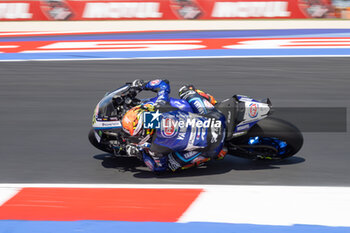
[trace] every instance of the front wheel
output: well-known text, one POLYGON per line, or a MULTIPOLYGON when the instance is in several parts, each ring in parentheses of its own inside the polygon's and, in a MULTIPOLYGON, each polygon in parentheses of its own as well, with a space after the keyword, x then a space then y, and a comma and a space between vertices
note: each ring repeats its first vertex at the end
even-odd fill
POLYGON ((89 132, 88 137, 91 144, 98 149, 103 151, 109 153, 113 154, 113 150, 106 146, 98 142, 95 135, 95 132, 92 128, 89 132))
POLYGON ((267 118, 260 121, 249 130, 247 134, 241 137, 233 139, 228 142, 229 153, 235 155, 267 160, 274 159, 283 159, 295 155, 301 148, 303 144, 303 137, 300 131, 297 127, 286 121, 275 118, 267 118))

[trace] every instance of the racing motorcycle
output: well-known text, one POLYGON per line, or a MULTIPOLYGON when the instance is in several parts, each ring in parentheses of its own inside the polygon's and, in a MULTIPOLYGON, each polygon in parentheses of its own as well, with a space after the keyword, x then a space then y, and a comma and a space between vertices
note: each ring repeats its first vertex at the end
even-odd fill
MULTIPOLYGON (((301 148, 303 144, 303 137, 299 129, 290 123, 281 119, 271 117, 272 109, 272 105, 270 99, 258 100, 242 95, 235 95, 214 105, 216 109, 226 116, 226 132, 225 145, 228 150, 228 154, 255 160, 281 160, 295 155, 301 148)), ((134 106, 149 102, 151 99, 138 99, 137 94, 141 91, 127 82, 125 85, 113 91, 106 94, 97 105, 93 113, 92 126, 88 136, 90 143, 97 148, 118 157, 129 157, 126 152, 126 145, 128 144, 130 136, 123 131, 121 121, 125 113, 134 106)), ((170 98, 170 105, 181 110, 191 111, 191 107, 186 101, 174 98, 170 98)), ((148 153, 146 149, 142 153, 148 153)))

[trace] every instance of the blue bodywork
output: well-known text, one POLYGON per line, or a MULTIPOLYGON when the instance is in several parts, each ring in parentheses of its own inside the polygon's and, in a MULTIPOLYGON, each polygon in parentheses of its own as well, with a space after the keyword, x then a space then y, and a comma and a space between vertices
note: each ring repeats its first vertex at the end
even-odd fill
POLYGON ((251 145, 267 145, 275 147, 277 150, 279 155, 283 155, 286 151, 287 147, 287 143, 279 139, 275 138, 270 138, 255 136, 257 137, 252 137, 248 139, 248 144, 251 145))

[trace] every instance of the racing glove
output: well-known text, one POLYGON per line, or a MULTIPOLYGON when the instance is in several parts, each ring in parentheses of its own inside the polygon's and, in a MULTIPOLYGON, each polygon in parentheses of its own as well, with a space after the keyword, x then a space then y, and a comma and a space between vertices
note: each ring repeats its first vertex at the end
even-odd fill
POLYGON ((142 154, 138 147, 137 146, 132 144, 128 144, 126 147, 126 152, 128 156, 132 157, 136 157, 140 159, 142 159, 142 154))
POLYGON ((148 82, 147 80, 145 83, 145 81, 141 79, 137 79, 133 81, 131 87, 137 88, 143 90, 141 89, 145 89, 144 88, 148 82))

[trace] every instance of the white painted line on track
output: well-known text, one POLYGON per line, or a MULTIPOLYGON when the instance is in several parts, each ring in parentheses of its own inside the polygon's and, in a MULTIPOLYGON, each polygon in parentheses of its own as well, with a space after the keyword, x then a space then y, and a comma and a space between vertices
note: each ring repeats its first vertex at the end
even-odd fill
POLYGON ((226 20, 220 19, 218 20, 198 20, 194 21, 182 20, 114 20, 82 21, 14 21, 2 22, 0 25, 0 31, 7 33, 15 32, 22 33, 22 32, 27 33, 29 28, 31 32, 55 31, 64 32, 73 32, 77 31, 82 32, 107 31, 129 32, 136 31, 153 31, 176 30, 180 31, 189 30, 250 30, 273 29, 323 29, 327 28, 338 29, 348 29, 350 28, 348 20, 344 20, 324 19, 320 20, 310 19, 305 20, 267 19, 254 20, 250 19, 246 20, 226 20))
POLYGON ((115 60, 147 60, 168 59, 207 59, 214 58, 212 59, 238 58, 242 58, 240 59, 249 58, 288 58, 317 57, 321 58, 342 57, 350 57, 350 54, 346 55, 274 55, 268 56, 264 55, 260 56, 259 55, 255 56, 195 56, 187 57, 189 56, 181 57, 144 57, 122 58, 85 58, 63 59, 29 59, 7 60, 0 60, 0 62, 20 62, 41 61, 94 61, 115 60))
POLYGON ((350 187, 326 186, 277 186, 271 185, 267 186, 263 185, 221 185, 199 184, 102 184, 66 183, 0 183, 0 188, 160 188, 189 189, 200 189, 221 190, 225 191, 230 190, 232 187, 239 188, 287 188, 303 190, 317 190, 340 189, 349 190, 350 192, 350 187))
POLYGON ((51 183, 0 183, 0 188, 157 188, 162 189, 166 188, 166 189, 170 188, 175 189, 198 189, 209 186, 207 185, 190 185, 182 184, 178 185, 164 184, 83 184, 51 183))

